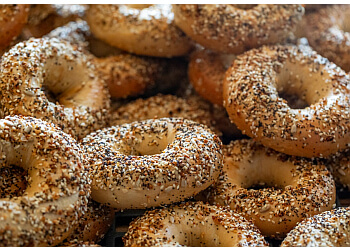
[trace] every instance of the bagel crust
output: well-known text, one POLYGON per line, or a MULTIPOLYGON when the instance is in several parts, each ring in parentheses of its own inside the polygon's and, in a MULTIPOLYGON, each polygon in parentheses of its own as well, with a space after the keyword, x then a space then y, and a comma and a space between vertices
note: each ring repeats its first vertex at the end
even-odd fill
POLYGON ((350 140, 350 114, 349 85, 350 77, 341 69, 306 46, 277 46, 264 46, 258 49, 254 49, 238 56, 226 73, 223 90, 224 104, 231 120, 245 134, 260 142, 266 146, 287 154, 305 157, 327 156, 345 148, 350 140), (297 106, 292 108, 293 101, 289 102, 279 96, 288 95, 293 97, 297 96, 301 101, 296 101, 297 106))
POLYGON ((341 207, 333 210, 324 212, 313 217, 307 219, 298 224, 292 231, 288 233, 287 237, 282 241, 281 247, 350 247, 350 207, 345 208, 341 207))
POLYGON ((146 93, 154 88, 161 87, 159 91, 168 89, 172 87, 184 73, 181 72, 182 68, 185 69, 185 66, 178 66, 177 62, 173 59, 159 58, 140 56, 127 53, 110 46, 95 38, 91 34, 89 26, 86 22, 82 21, 71 22, 64 26, 58 28, 47 34, 47 37, 62 39, 82 47, 86 53, 92 54, 98 75, 102 79, 106 82, 112 98, 126 98, 131 96, 135 96, 146 93))
POLYGON ((123 238, 125 246, 130 247, 172 247, 176 246, 219 247, 246 247, 269 246, 254 224, 224 207, 207 205, 200 202, 188 202, 178 205, 149 211, 131 223, 127 232, 123 238))
POLYGON ((206 125, 215 132, 220 135, 219 129, 215 129, 212 115, 208 107, 203 104, 196 98, 190 98, 186 99, 171 95, 158 94, 158 95, 150 97, 146 99, 138 99, 120 107, 113 112, 112 113, 111 126, 118 125, 155 118, 174 117, 180 117, 206 125))
POLYGON ((235 55, 231 54, 221 54, 212 52, 212 51, 201 48, 192 53, 190 59, 188 67, 188 74, 189 80, 192 85, 197 93, 205 99, 209 101, 214 104, 221 106, 223 106, 223 82, 225 77, 225 73, 228 68, 231 64, 235 57, 235 55))
POLYGON ((14 247, 25 246, 29 247, 40 246, 55 246, 64 240, 74 229, 81 215, 85 212, 90 191, 90 182, 83 164, 81 148, 73 138, 52 124, 31 117, 10 116, 0 120, 0 168, 14 165, 22 168, 28 172, 28 185, 21 196, 14 195, 10 197, 0 199, 0 247, 10 246, 14 247))
POLYGON ((312 161, 305 158, 295 157, 286 155, 265 147, 251 140, 232 141, 228 146, 224 146, 224 162, 223 173, 219 178, 219 180, 212 190, 207 193, 210 202, 214 204, 230 206, 232 210, 251 220, 259 229, 263 235, 276 238, 283 238, 296 224, 304 219, 332 208, 335 202, 335 197, 336 193, 334 181, 330 173, 324 165, 314 165, 312 161), (260 184, 264 187, 258 189, 250 188, 260 184))
POLYGON ((92 243, 101 241, 109 229, 113 222, 115 215, 114 209, 98 203, 90 199, 88 203, 87 210, 84 214, 79 220, 79 224, 74 231, 65 241, 73 243, 81 242, 88 242, 92 243))
POLYGON ((82 53, 82 51, 67 42, 56 39, 41 38, 43 39, 31 39, 25 42, 19 43, 3 56, 0 68, 0 93, 2 97, 0 101, 2 108, 3 116, 17 114, 31 116, 57 124, 66 132, 80 139, 93 131, 106 126, 107 122, 107 115, 110 105, 110 100, 107 87, 103 81, 96 76, 95 68, 89 57, 82 53))
POLYGON ((306 30, 305 34, 311 46, 320 54, 339 66, 347 72, 350 72, 350 6, 346 4, 344 5, 336 5, 321 9, 318 11, 306 16, 306 30))
POLYGON ((217 136, 204 126, 191 121, 178 118, 161 118, 110 127, 91 134, 82 140, 91 167, 90 172, 92 178, 92 198, 96 201, 120 209, 138 209, 168 204, 181 201, 194 195, 206 188, 218 177, 222 162, 221 147, 221 141, 217 136))
POLYGON ((80 19, 84 17, 85 13, 86 6, 77 4, 32 4, 30 8, 28 22, 24 29, 21 35, 25 40, 34 37, 38 38, 45 35, 54 29, 62 26, 69 22, 80 19))
POLYGON ((249 49, 258 47, 262 45, 278 43, 286 41, 291 32, 295 30, 297 23, 301 20, 304 10, 301 5, 265 4, 258 5, 247 9, 241 9, 239 5, 209 4, 179 4, 173 6, 175 24, 179 27, 191 38, 203 46, 214 51, 226 53, 239 54, 249 49))
POLYGON ((350 190, 350 148, 347 148, 347 149, 341 152, 339 152, 324 159, 319 159, 322 163, 326 165, 331 172, 337 185, 342 188, 344 188, 350 190))
POLYGON ((91 32, 98 38, 113 46, 129 52, 141 55, 163 57, 183 56, 187 54, 192 47, 190 40, 180 29, 175 26, 173 19, 172 6, 169 4, 160 4, 148 6, 139 6, 135 5, 131 6, 125 5, 105 5, 91 5, 87 12, 86 19, 91 29, 91 32))

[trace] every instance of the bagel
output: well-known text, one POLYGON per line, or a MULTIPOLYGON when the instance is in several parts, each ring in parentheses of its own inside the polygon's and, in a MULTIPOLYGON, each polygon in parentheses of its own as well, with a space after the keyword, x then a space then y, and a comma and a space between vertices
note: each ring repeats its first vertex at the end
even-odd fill
POLYGON ((182 56, 188 54, 192 46, 190 41, 184 33, 174 25, 173 20, 172 6, 169 4, 158 4, 145 7, 141 5, 136 8, 134 7, 138 5, 127 6, 129 5, 91 5, 86 14, 86 19, 94 36, 117 48, 136 54, 141 55, 161 57, 167 57, 182 56))
POLYGON ((223 136, 225 138, 240 137, 241 135, 239 130, 230 122, 225 109, 222 107, 216 107, 205 101, 200 97, 195 95, 184 98, 168 95, 158 94, 158 95, 150 97, 146 99, 137 99, 119 107, 112 111, 111 120, 111 125, 118 125, 155 118, 172 117, 180 117, 198 122, 207 126, 219 136, 223 136))
POLYGON ((350 72, 350 7, 347 3, 346 5, 336 5, 321 9, 318 11, 306 16, 306 24, 304 27, 306 30, 305 34, 311 46, 320 54, 339 66, 347 72, 350 72))
POLYGON ((62 26, 71 21, 77 20, 84 17, 86 9, 86 6, 78 4, 32 4, 30 8, 28 22, 24 28, 21 37, 26 40, 32 37, 39 38, 43 36, 51 31, 56 28, 62 26))
POLYGON ((335 197, 336 193, 334 181, 330 173, 324 165, 314 165, 312 161, 305 158, 295 157, 286 155, 265 147, 251 140, 237 140, 224 147, 223 153, 224 155, 224 164, 223 171, 214 187, 203 196, 207 197, 211 204, 228 205, 234 211, 251 220, 257 226, 264 236, 280 239, 284 237, 297 223, 304 219, 332 208, 335 202, 335 197), (257 189, 253 186, 263 187, 257 189))
POLYGON ((0 101, 2 116, 19 114, 24 115, 31 116, 55 123, 60 126, 63 130, 79 139, 95 130, 105 126, 108 122, 107 115, 109 111, 110 101, 108 91, 103 81, 96 76, 95 68, 89 57, 82 53, 82 51, 67 42, 56 39, 40 38, 42 39, 31 39, 27 41, 19 43, 3 56, 0 66, 0 93, 2 97, 0 101))
POLYGON ((2 53, 21 32, 28 19, 29 8, 29 4, 0 4, 0 38, 1 36, 0 43, 0 56, 2 53))
POLYGON ((24 246, 28 247, 41 246, 55 246, 64 240, 74 229, 81 215, 85 212, 90 191, 90 182, 83 164, 82 153, 80 147, 72 137, 62 132, 58 127, 35 118, 18 116, 8 117, 0 120, 0 168, 5 168, 13 165, 22 168, 28 172, 28 184, 22 195, 5 198, 0 198, 0 246, 24 246))
POLYGON ((75 20, 77 21, 72 21, 62 26, 56 28, 43 36, 45 37, 62 39, 71 43, 76 44, 90 52, 95 56, 99 58, 104 57, 110 56, 119 55, 123 53, 122 51, 116 48, 111 46, 100 40, 96 38, 91 34, 90 29, 86 21, 80 20, 75 20))
POLYGON ((219 54, 202 48, 197 50, 191 54, 189 63, 188 68, 188 77, 190 82, 193 86, 196 92, 205 99, 209 101, 214 104, 221 106, 223 106, 223 83, 226 71, 231 64, 235 57, 235 55, 229 54, 219 54))
POLYGON ((336 183, 340 188, 344 188, 350 190, 350 159, 349 148, 347 148, 347 149, 341 152, 339 152, 324 159, 319 159, 322 163, 326 165, 332 174, 336 183))
POLYGON ((304 10, 301 5, 266 4, 245 6, 241 10, 240 5, 208 4, 179 4, 173 6, 175 24, 185 32, 192 39, 206 48, 218 52, 236 54, 240 54, 247 50, 267 44, 284 43, 294 30, 297 24, 303 16, 304 10))
POLYGON ((203 125, 179 118, 163 118, 148 120, 110 127, 93 133, 84 138, 82 143, 84 147, 86 156, 89 160, 90 172, 92 179, 92 199, 96 201, 118 209, 141 209, 181 201, 194 195, 206 188, 217 178, 222 164, 221 147, 221 142, 219 138, 203 125))
POLYGON ((156 118, 173 117, 180 117, 198 122, 207 126, 216 132, 220 132, 216 130, 212 121, 212 115, 207 107, 205 110, 200 103, 195 100, 189 99, 185 99, 171 95, 166 95, 158 94, 158 95, 150 97, 146 99, 139 99, 127 103, 112 112, 111 125, 113 126, 117 125, 156 118))
POLYGON ((133 221, 123 239, 125 246, 130 247, 141 247, 188 246, 201 247, 205 246, 212 247, 242 247, 269 246, 259 231, 251 222, 223 207, 207 205, 200 202, 188 202, 175 206, 148 211, 142 216, 133 221))
POLYGON ((283 241, 281 245, 283 247, 350 247, 350 207, 345 208, 341 207, 333 210, 324 212, 307 219, 298 224, 287 236, 283 241))
POLYGON ((89 200, 88 204, 87 209, 82 217, 80 218, 78 227, 74 231, 66 240, 66 242, 75 243, 97 242, 101 241, 109 229, 113 222, 115 215, 114 209, 110 208, 106 206, 93 201, 94 200, 89 200))
POLYGON ((350 78, 344 71, 306 46, 289 46, 278 45, 274 46, 264 46, 258 49, 251 50, 237 57, 232 66, 227 70, 223 87, 224 105, 232 122, 245 134, 260 142, 266 146, 287 154, 305 157, 325 157, 345 148, 350 140, 350 105, 348 85, 350 78))
POLYGON ((170 92, 178 83, 186 74, 186 64, 179 60, 147 57, 134 55, 113 49, 91 35, 89 27, 85 21, 78 21, 76 22, 71 22, 64 26, 56 29, 46 35, 46 37, 62 39, 81 46, 86 52, 94 55, 94 61, 99 77, 103 79, 107 84, 111 97, 116 98, 125 98, 133 96, 152 94, 151 92, 170 92))
POLYGON ((132 96, 136 96, 144 93, 147 89, 156 84, 157 78, 161 73, 163 66, 157 59, 137 56, 129 54, 120 54, 122 55, 111 56, 104 58, 96 58, 95 62, 98 67, 99 76, 107 83, 111 97, 116 98, 126 98, 132 96))
POLYGON ((303 4, 303 6, 305 10, 306 14, 308 12, 310 12, 316 11, 322 8, 328 7, 329 6, 333 4, 303 4))

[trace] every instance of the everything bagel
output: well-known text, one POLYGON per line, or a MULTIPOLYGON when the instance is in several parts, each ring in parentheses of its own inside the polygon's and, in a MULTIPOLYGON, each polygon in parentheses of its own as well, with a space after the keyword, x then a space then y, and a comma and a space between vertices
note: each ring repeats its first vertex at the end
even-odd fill
POLYGON ((227 70, 223 88, 224 104, 232 122, 245 134, 260 142, 266 146, 287 154, 305 157, 327 156, 345 148, 350 140, 350 93, 348 85, 350 77, 341 69, 309 48, 304 46, 287 46, 277 45, 275 46, 264 46, 258 49, 251 50, 237 57, 231 67, 227 70))
POLYGON ((127 232, 123 239, 125 246, 138 247, 174 247, 185 246, 202 247, 206 246, 211 247, 245 247, 268 246, 264 238, 256 227, 248 220, 224 207, 207 205, 200 202, 188 202, 178 205, 149 211, 144 215, 131 223, 127 232))
POLYGON ((178 118, 163 118, 159 119, 153 119, 110 127, 93 133, 83 139, 83 143, 90 166, 90 173, 93 178, 92 183, 92 198, 96 201, 120 209, 137 209, 169 204, 183 200, 192 196, 209 186, 218 177, 222 162, 221 149, 221 141, 217 136, 204 126, 191 121, 178 118))
POLYGON ((296 25, 300 20, 304 12, 303 7, 299 5, 267 4, 248 6, 221 4, 178 4, 173 6, 175 24, 179 27, 191 38, 206 48, 219 52, 239 54, 249 49, 258 47, 265 44, 272 44, 284 42, 290 34, 296 27, 296 25))
POLYGON ((31 39, 27 41, 19 43, 8 51, 2 58, 0 69, 0 93, 2 97, 0 101, 0 116, 12 115, 17 114, 31 116, 52 122, 58 125, 66 132, 73 135, 79 139, 91 132, 107 125, 110 100, 107 88, 102 80, 96 76, 95 67, 89 58, 76 47, 65 41, 56 39, 40 38, 42 39, 31 39))
POLYGON ((287 237, 282 241, 281 247, 350 247, 350 207, 341 207, 333 210, 324 212, 307 219, 298 224, 292 231, 288 233, 287 237))
POLYGON ((86 19, 90 27, 92 32, 95 36, 111 45, 131 53, 150 56, 165 57, 182 56, 187 54, 192 47, 189 39, 183 32, 174 25, 173 19, 172 6, 169 4, 158 4, 149 6, 139 5, 141 6, 134 5, 130 6, 126 5, 91 5, 87 12, 86 19))
POLYGON ((232 210, 251 220, 259 229, 263 235, 276 238, 282 238, 299 222, 305 218, 332 209, 335 202, 335 186, 334 181, 330 173, 324 165, 314 165, 312 161, 305 158, 288 156, 265 147, 251 140, 240 140, 231 142, 228 146, 224 146, 224 162, 223 173, 219 178, 212 191, 208 191, 208 198, 211 203, 230 206, 232 210), (258 190, 252 187, 262 185, 258 190))
POLYGON ((28 184, 21 196, 15 196, 0 199, 0 246, 24 246, 28 247, 39 246, 54 246, 63 241, 73 230, 78 223, 80 216, 85 212, 90 191, 90 182, 84 168, 81 149, 73 138, 52 124, 30 117, 13 116, 0 120, 0 168, 5 168, 14 165, 24 169, 28 172, 28 184))
POLYGON ((305 34, 311 46, 320 54, 339 66, 347 72, 350 72, 350 6, 346 4, 347 5, 336 5, 323 8, 316 12, 307 15, 304 28, 306 30, 305 34))

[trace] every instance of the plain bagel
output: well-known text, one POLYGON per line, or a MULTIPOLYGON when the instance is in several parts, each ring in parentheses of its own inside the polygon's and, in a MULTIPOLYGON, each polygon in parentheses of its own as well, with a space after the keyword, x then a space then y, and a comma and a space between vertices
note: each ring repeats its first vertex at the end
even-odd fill
POLYGON ((218 176, 222 164, 221 141, 216 135, 203 125, 187 120, 179 118, 163 118, 159 119, 153 119, 110 127, 93 133, 83 139, 83 144, 90 166, 90 173, 92 177, 92 198, 96 201, 120 209, 138 209, 162 205, 180 201, 193 196, 213 183, 218 176))

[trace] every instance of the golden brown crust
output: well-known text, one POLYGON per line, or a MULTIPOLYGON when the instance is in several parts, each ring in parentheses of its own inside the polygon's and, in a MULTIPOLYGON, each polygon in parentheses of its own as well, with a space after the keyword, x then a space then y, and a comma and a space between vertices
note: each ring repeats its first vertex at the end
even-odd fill
POLYGON ((342 68, 347 72, 350 71, 350 17, 350 5, 335 5, 329 7, 320 9, 319 11, 306 16, 306 30, 305 35, 309 41, 310 45, 319 53, 342 68))
POLYGON ((285 5, 281 4, 271 5, 260 4, 249 9, 240 9, 233 5, 195 4, 182 4, 173 6, 175 22, 187 35, 197 42, 205 47, 214 51, 228 53, 239 54, 249 49, 258 47, 265 44, 272 44, 285 42, 290 34, 295 29, 296 25, 300 20, 304 12, 302 5, 285 5))
POLYGON ((335 186, 334 181, 330 173, 324 165, 315 165, 312 161, 305 158, 295 157, 286 155, 265 147, 251 140, 232 141, 228 146, 224 146, 224 163, 223 172, 219 178, 219 180, 207 194, 211 203, 223 205, 229 205, 233 211, 241 214, 246 218, 252 219, 254 224, 260 229, 263 235, 278 238, 283 238, 297 223, 305 218, 324 211, 332 209, 335 202, 335 186), (262 184, 263 188, 257 189, 251 188, 262 184))
POLYGON ((119 55, 106 57, 107 58, 95 58, 95 61, 99 75, 107 83, 111 97, 116 98, 125 98, 131 96, 136 96, 142 94, 146 89, 155 84, 158 76, 162 70, 163 66, 161 65, 166 61, 160 61, 155 58, 148 58, 124 53, 119 55))
POLYGON ((125 246, 138 247, 170 246, 219 247, 239 247, 269 246, 259 231, 252 223, 241 216, 224 207, 207 205, 200 202, 188 202, 166 208, 149 211, 131 223, 127 232, 123 239, 125 246))
POLYGON ((264 46, 258 49, 254 49, 238 56, 227 72, 224 84, 224 96, 225 106, 231 119, 243 133, 278 151, 293 155, 308 157, 327 156, 345 148, 350 139, 350 93, 347 85, 350 80, 349 76, 341 69, 305 46, 264 46), (297 106, 279 96, 298 96, 301 101, 295 102, 297 106))
POLYGON ((80 49, 64 41, 56 39, 40 38, 42 39, 31 39, 25 42, 19 43, 3 56, 1 64, 0 82, 0 91, 3 97, 0 101, 2 116, 18 114, 31 116, 52 122, 58 125, 66 132, 80 138, 97 129, 104 127, 108 122, 108 115, 110 104, 110 100, 108 90, 104 82, 96 75, 95 65, 91 62, 91 58, 83 53, 80 49))
POLYGON ((162 118, 160 119, 153 119, 110 127, 93 133, 83 139, 83 145, 91 166, 90 173, 93 177, 92 184, 92 198, 96 201, 120 209, 137 209, 169 204, 183 200, 192 196, 209 186, 218 176, 222 162, 220 138, 203 125, 180 118, 162 118))
POLYGON ((28 171, 28 184, 22 196, 16 196, 0 199, 0 246, 28 246, 54 246, 60 243, 70 234, 77 224, 80 217, 85 212, 90 192, 90 181, 83 163, 82 153, 80 147, 72 137, 64 133, 52 123, 47 123, 35 118, 18 116, 10 116, 0 120, 0 168, 13 165, 20 167, 28 171))
POLYGON ((111 45, 132 53, 142 55, 162 57, 169 57, 186 55, 192 47, 190 41, 184 33, 174 25, 172 9, 171 5, 167 4, 161 4, 157 5, 152 5, 143 9, 135 8, 125 5, 91 5, 87 12, 86 19, 90 27, 92 32, 95 36, 111 45))
POLYGON ((205 99, 210 101, 211 103, 223 106, 223 83, 226 71, 236 56, 232 55, 224 54, 218 54, 208 50, 202 48, 197 50, 191 54, 188 69, 188 75, 190 83, 192 84, 197 93, 205 99))
POLYGON ((342 207, 333 210, 324 212, 307 219, 298 224, 293 230, 289 232, 286 238, 282 241, 281 247, 350 247, 350 207, 346 208, 342 207))
POLYGON ((21 33, 22 29, 26 23, 28 18, 29 8, 29 4, 0 4, 0 38, 1 36, 0 43, 0 55, 2 54, 1 51, 3 50, 21 33))

